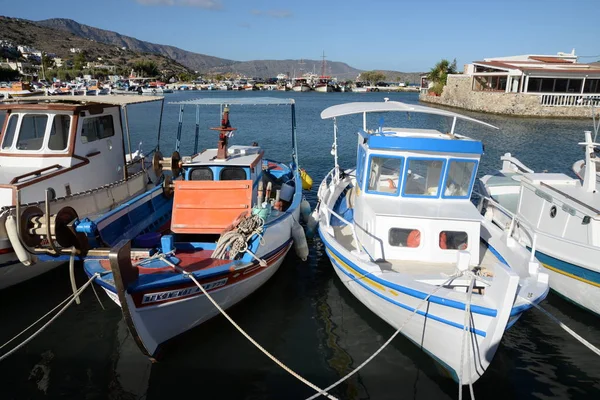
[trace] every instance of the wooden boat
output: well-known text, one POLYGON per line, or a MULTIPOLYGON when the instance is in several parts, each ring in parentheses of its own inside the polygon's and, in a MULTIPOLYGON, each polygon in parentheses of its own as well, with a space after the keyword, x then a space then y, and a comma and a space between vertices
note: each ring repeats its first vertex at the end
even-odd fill
POLYGON ((318 231, 335 271, 343 283, 358 300, 426 352, 462 384, 472 384, 486 371, 506 329, 516 322, 522 313, 545 298, 548 291, 548 275, 540 271, 539 264, 524 247, 511 240, 504 231, 483 217, 469 200, 483 148, 482 143, 453 132, 458 119, 489 125, 462 115, 438 109, 388 101, 348 103, 327 108, 321 114, 322 119, 334 119, 334 145, 335 167, 323 180, 318 191, 319 209, 312 214, 319 224, 318 231), (380 112, 423 113, 448 117, 453 121, 449 134, 432 129, 367 127, 367 114, 380 112), (341 116, 363 114, 363 128, 358 132, 357 167, 343 172, 337 164, 337 122, 341 116))
POLYGON ((120 96, 77 97, 66 96, 32 97, 0 103, 0 109, 7 112, 1 135, 0 163, 2 167, 0 179, 0 289, 13 285, 38 275, 59 265, 61 253, 56 250, 53 242, 41 242, 38 236, 31 233, 36 225, 50 225, 41 220, 29 225, 29 221, 45 214, 56 214, 67 207, 77 208, 80 217, 95 218, 154 186, 156 178, 146 167, 147 161, 140 149, 132 151, 128 125, 122 127, 122 112, 127 122, 127 106, 150 101, 162 101, 162 98, 145 99, 140 97, 120 96))
MULTIPOLYGON (((294 101, 290 99, 262 98, 233 98, 229 99, 202 99, 180 102, 181 112, 185 106, 220 105, 224 111, 220 126, 214 129, 219 132, 218 147, 178 159, 176 154, 162 163, 169 166, 175 179, 171 185, 172 200, 161 194, 162 189, 156 188, 98 222, 95 230, 83 225, 77 231, 87 232, 90 239, 99 237, 113 248, 104 250, 103 256, 88 256, 84 263, 84 270, 90 277, 97 273, 102 274, 95 280, 122 309, 128 326, 141 350, 149 356, 155 356, 161 344, 217 315, 218 311, 192 280, 192 275, 224 310, 237 303, 259 288, 277 271, 293 242, 299 255, 305 259, 308 253, 303 231, 298 222, 302 197, 302 178, 298 167, 294 101), (233 130, 229 119, 230 107, 257 105, 289 105, 292 113, 292 159, 290 164, 264 159, 264 150, 257 146, 228 146, 228 140, 233 130), (170 218, 170 223, 153 233, 161 224, 157 219, 164 221, 170 218), (137 216, 148 216, 146 222, 139 223, 137 216), (137 249, 131 251, 131 241, 137 249), (148 242, 148 234, 155 240, 148 242)), ((181 119, 176 143, 180 143, 181 119)))
POLYGON ((600 315, 600 237, 595 233, 600 226, 600 199, 598 177, 600 170, 596 153, 598 144, 593 141, 590 131, 585 131, 585 142, 579 144, 585 146, 585 160, 575 163, 574 170, 581 179, 576 179, 561 173, 536 173, 509 153, 502 157, 502 168, 493 174, 482 177, 480 181, 480 208, 485 217, 505 231, 509 237, 527 247, 542 264, 543 268, 550 276, 550 287, 562 296, 595 314, 600 315))

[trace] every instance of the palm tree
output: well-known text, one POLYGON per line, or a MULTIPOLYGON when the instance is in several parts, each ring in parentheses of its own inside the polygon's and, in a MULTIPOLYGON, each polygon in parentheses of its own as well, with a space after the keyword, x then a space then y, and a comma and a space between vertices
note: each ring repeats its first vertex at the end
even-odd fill
POLYGON ((448 74, 452 74, 456 73, 456 60, 455 58, 451 64, 447 59, 442 59, 431 69, 428 75, 429 80, 434 83, 432 91, 438 95, 440 95, 443 89, 446 84, 448 74))

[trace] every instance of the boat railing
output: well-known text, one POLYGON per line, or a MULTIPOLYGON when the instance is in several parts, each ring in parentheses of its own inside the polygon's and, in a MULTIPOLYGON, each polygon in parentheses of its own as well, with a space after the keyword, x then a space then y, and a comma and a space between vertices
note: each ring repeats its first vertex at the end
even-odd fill
POLYGON ((360 253, 362 253, 362 246, 361 246, 357 236, 354 224, 348 221, 340 215, 334 211, 328 206, 324 205, 328 213, 331 214, 326 216, 327 226, 328 229, 331 226, 329 220, 330 222, 330 216, 333 215, 334 216, 342 222, 350 227, 352 234, 354 240, 356 244, 356 250, 360 253))
POLYGON ((560 94, 556 94, 540 94, 539 97, 540 101, 540 105, 545 106, 551 106, 584 107, 588 107, 596 101, 600 100, 600 95, 596 94, 564 93, 560 94))
POLYGON ((534 173, 534 171, 526 166, 519 160, 515 157, 513 157, 510 153, 506 153, 500 158, 503 163, 502 168, 503 171, 509 171, 516 168, 516 170, 524 173, 534 173), (512 165, 514 168, 511 168, 512 165))

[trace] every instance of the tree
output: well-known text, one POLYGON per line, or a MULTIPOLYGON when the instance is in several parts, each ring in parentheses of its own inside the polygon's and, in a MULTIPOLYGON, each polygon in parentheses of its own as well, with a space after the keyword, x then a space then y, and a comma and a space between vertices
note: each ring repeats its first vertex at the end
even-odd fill
POLYGON ((374 85, 378 82, 383 81, 386 79, 386 75, 380 72, 376 71, 365 71, 367 72, 362 72, 359 77, 361 81, 366 82, 370 85, 374 85))
POLYGON ((20 75, 19 71, 18 70, 14 70, 10 68, 4 68, 0 67, 0 81, 12 81, 17 80, 20 75))
POLYGON ((456 60, 455 58, 451 64, 447 59, 443 59, 436 64, 430 71, 427 77, 429 81, 433 83, 432 91, 438 95, 441 95, 443 89, 447 82, 447 75, 456 73, 456 60))
POLYGON ((137 74, 141 77, 153 77, 158 75, 159 73, 158 67, 156 63, 152 61, 148 60, 141 60, 143 61, 138 61, 133 64, 133 68, 137 74))
POLYGON ((74 56, 73 62, 73 66, 75 70, 82 70, 84 67, 87 61, 87 59, 86 55, 84 51, 81 51, 74 56))

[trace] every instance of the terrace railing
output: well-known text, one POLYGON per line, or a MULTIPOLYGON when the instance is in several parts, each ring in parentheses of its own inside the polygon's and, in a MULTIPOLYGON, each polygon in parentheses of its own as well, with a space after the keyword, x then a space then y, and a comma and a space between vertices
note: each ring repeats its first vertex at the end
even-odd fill
POLYGON ((600 94, 574 94, 570 93, 566 94, 559 94, 554 93, 550 94, 539 94, 540 101, 540 105, 552 107, 588 107, 592 105, 592 103, 598 104, 600 101, 600 94))

